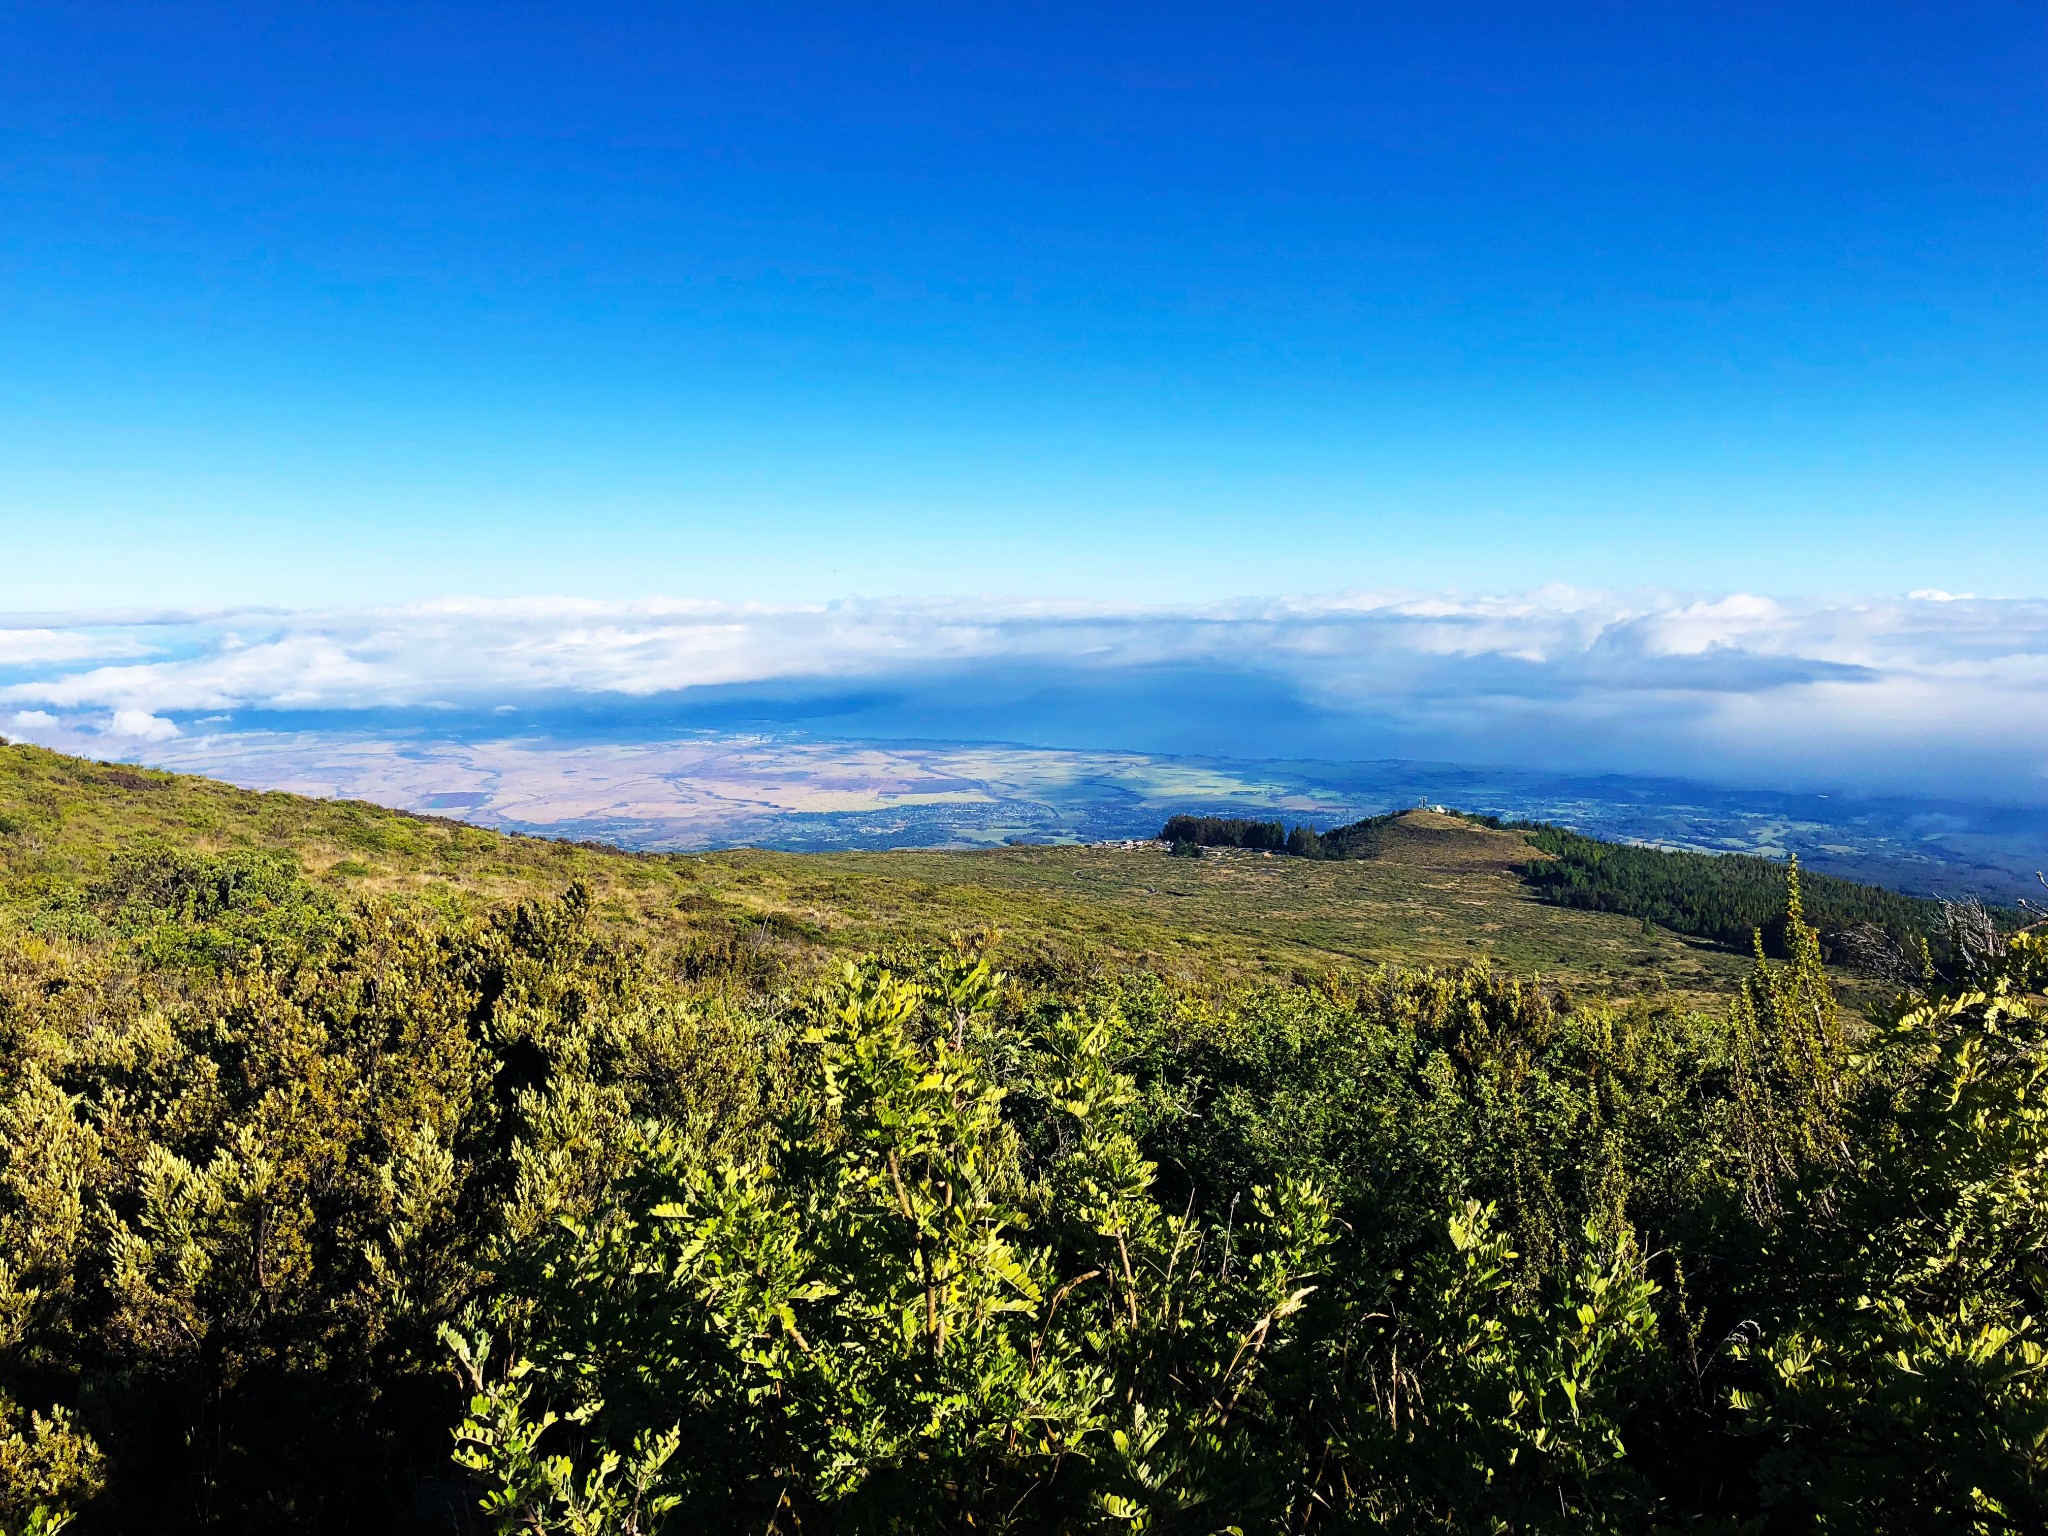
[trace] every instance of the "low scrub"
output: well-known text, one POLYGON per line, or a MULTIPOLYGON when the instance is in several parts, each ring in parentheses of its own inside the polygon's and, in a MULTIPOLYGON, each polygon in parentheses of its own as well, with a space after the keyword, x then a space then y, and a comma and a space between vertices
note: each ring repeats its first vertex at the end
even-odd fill
POLYGON ((1146 972, 1006 975, 996 940, 937 941, 778 988, 742 944, 670 950, 597 923, 583 891, 475 915, 320 895, 288 861, 210 862, 159 848, 12 910, 0 928, 0 1530, 613 1532, 2034 1531, 2047 1528, 2048 941, 2009 936, 1913 983, 1873 1027, 1840 1015, 1794 879, 1782 946, 1717 1015, 1584 1003, 1496 971, 1393 968, 1197 995, 1146 972))

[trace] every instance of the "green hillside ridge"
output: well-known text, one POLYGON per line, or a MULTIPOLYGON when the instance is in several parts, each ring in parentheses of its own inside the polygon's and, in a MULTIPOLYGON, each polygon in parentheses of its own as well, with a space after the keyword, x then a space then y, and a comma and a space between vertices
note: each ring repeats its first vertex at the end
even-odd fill
MULTIPOLYGON (((1551 825, 1439 810, 1374 816, 1319 832, 1305 823, 1290 828, 1278 821, 1180 815, 1168 819, 1159 837, 1183 853, 1200 847, 1268 851, 1319 860, 1379 859, 1393 850, 1411 855, 1418 842, 1434 839, 1448 850, 1460 842, 1460 825, 1521 837, 1526 847, 1517 871, 1540 899, 1556 905, 1620 914, 1746 952, 1760 933, 1771 953, 1782 957, 1783 863, 1753 855, 1717 854, 1612 842, 1551 825)), ((1948 917, 1942 902, 1809 871, 1803 881, 1807 916, 1822 935, 1824 951, 1833 951, 1846 936, 1881 937, 1891 950, 1911 954, 1922 941, 1940 945, 1948 917)), ((2009 927, 2019 921, 2016 913, 1994 910, 1991 917, 2009 927)))
POLYGON ((1962 931, 1904 991, 1846 1008, 1788 881, 1778 963, 1534 897, 1529 833, 1421 811, 1386 821, 1371 859, 1291 859, 1255 849, 1187 861, 1154 846, 900 854, 640 856, 0 746, 0 1531, 676 1535, 698 1531, 1066 1533, 2040 1531, 2048 1515, 2048 934, 1962 931))
POLYGON ((742 946, 782 967, 815 971, 833 958, 954 931, 1001 929, 1005 963, 1144 965, 1187 981, 1304 975, 1390 960, 1443 965, 1488 960, 1577 989, 1702 1000, 1727 996, 1743 974, 1740 957, 1606 913, 1564 912, 1531 898, 1515 868, 1528 854, 1520 838, 1426 811, 1408 813, 1387 856, 1368 862, 1279 864, 1255 858, 1193 863, 1115 846, 791 854, 757 850, 659 856, 505 834, 363 804, 245 791, 210 780, 75 759, 24 745, 0 750, 0 904, 73 901, 116 851, 147 837, 205 852, 267 851, 291 855, 320 888, 452 912, 556 893, 575 880, 591 890, 596 921, 690 949, 742 946))

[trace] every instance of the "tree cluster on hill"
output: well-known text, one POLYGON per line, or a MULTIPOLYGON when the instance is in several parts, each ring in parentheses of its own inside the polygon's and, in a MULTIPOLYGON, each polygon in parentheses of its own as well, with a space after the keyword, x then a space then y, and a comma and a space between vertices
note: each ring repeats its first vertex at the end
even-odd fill
POLYGON ((2000 936, 1863 1028, 1840 1015, 1793 885, 1784 964, 1763 960, 1724 1014, 1573 1003, 1511 975, 1392 968, 1215 995, 1144 973, 1004 972, 988 935, 866 958, 822 983, 784 984, 736 950, 655 951, 599 926, 581 889, 479 915, 393 895, 344 902, 283 858, 151 846, 72 881, 39 875, 0 891, 0 1530, 196 1532, 1266 1532, 2041 1531, 2048 1522, 2048 939, 2000 936))
POLYGON ((1286 851, 1289 832, 1283 822, 1207 816, 1177 815, 1168 819, 1158 837, 1169 844, 1185 843, 1202 847, 1233 848, 1272 851, 1286 851))
MULTIPOLYGON (((1783 896, 1786 866, 1771 859, 1737 854, 1712 854, 1611 843, 1550 826, 1533 829, 1530 844, 1550 857, 1525 864, 1522 878, 1541 899, 1559 905, 1619 913, 1647 920, 1665 928, 1744 950, 1760 930, 1772 954, 1787 953, 1783 896)), ((1878 930, 1897 944, 1916 949, 1922 940, 1939 940, 1944 926, 1941 903, 1807 871, 1802 882, 1808 916, 1830 949, 1841 934, 1860 928, 1878 930)))
POLYGON ((1401 813, 1395 812, 1363 818, 1331 829, 1318 835, 1317 841, 1322 857, 1344 859, 1364 859, 1378 856, 1382 850, 1387 831, 1398 821, 1401 813))
POLYGON ((1282 822, 1205 816, 1177 815, 1168 819, 1159 836, 1162 841, 1177 845, 1271 851, 1311 859, 1344 859, 1370 857, 1377 851, 1381 830, 1395 819, 1392 815, 1371 817, 1321 833, 1305 822, 1289 827, 1282 822))

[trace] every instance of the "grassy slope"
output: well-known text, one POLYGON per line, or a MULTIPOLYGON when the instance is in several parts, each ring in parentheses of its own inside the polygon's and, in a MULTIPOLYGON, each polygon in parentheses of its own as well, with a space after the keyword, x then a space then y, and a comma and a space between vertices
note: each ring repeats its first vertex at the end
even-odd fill
POLYGON ((1635 920, 1547 906, 1531 899, 1510 865, 1530 857, 1523 834, 1492 832, 1425 811, 1408 813, 1394 824, 1380 857, 1367 861, 1320 862, 1234 851, 1197 860, 1174 859, 1152 848, 1023 848, 977 853, 898 852, 797 856, 751 853, 714 856, 703 863, 767 876, 784 899, 814 911, 847 913, 880 902, 885 891, 912 891, 933 906, 984 914, 1012 931, 1047 934, 1083 947, 1092 941, 1188 970, 1322 971, 1334 965, 1388 960, 1457 965, 1485 956, 1518 971, 1543 973, 1576 986, 1619 992, 1724 993, 1745 967, 1738 958, 1662 931, 1646 937, 1635 920))
POLYGON ((1529 856, 1523 833, 1493 832, 1425 811, 1395 823, 1377 859, 1326 863, 1235 853, 1194 862, 1150 848, 1018 848, 973 852, 777 853, 749 850, 703 855, 649 855, 508 836, 361 804, 246 791, 201 778, 96 764, 25 746, 0 746, 0 905, 35 901, 50 887, 90 879, 113 851, 149 837, 206 850, 289 848, 324 882, 440 903, 494 902, 557 892, 574 879, 588 884, 604 917, 683 944, 743 941, 814 959, 987 925, 1001 927, 1018 954, 1044 949, 1116 963, 1137 960, 1194 978, 1309 971, 1383 960, 1455 964, 1485 957, 1586 990, 1675 993, 1696 1001, 1727 990, 1744 965, 1739 958, 1615 916, 1546 906, 1531 899, 1509 866, 1529 856))

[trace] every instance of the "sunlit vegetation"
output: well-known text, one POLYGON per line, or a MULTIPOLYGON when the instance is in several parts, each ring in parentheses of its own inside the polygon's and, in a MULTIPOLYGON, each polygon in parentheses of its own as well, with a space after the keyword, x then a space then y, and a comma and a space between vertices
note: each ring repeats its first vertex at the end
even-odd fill
MULTIPOLYGON (((1494 964, 1258 963, 1254 938, 1211 967, 1152 944, 1171 920, 1047 894, 1053 853, 988 856, 1018 875, 959 905, 920 855, 899 864, 647 860, 171 779, 1 748, 0 1531, 623 1532, 2036 1531, 2048 1524, 2048 939, 1990 932, 1939 947, 1881 1008, 1844 1009, 1794 882, 1779 886, 1783 960, 1758 953, 1719 999, 1561 988, 1494 964), (1008 899, 1034 938, 946 926, 1008 899), (1086 912, 1132 942, 1080 943, 1086 912), (854 912, 859 892, 901 920, 854 912)), ((1174 877, 1362 879, 1333 864, 1253 855, 1174 877)), ((1512 834, 1482 827, 1426 868, 1451 891, 1455 858, 1500 880, 1512 834)), ((1634 929, 1613 915, 1545 908, 1546 921, 1634 929)), ((1423 821, 1408 852, 1462 833, 1423 821)))

